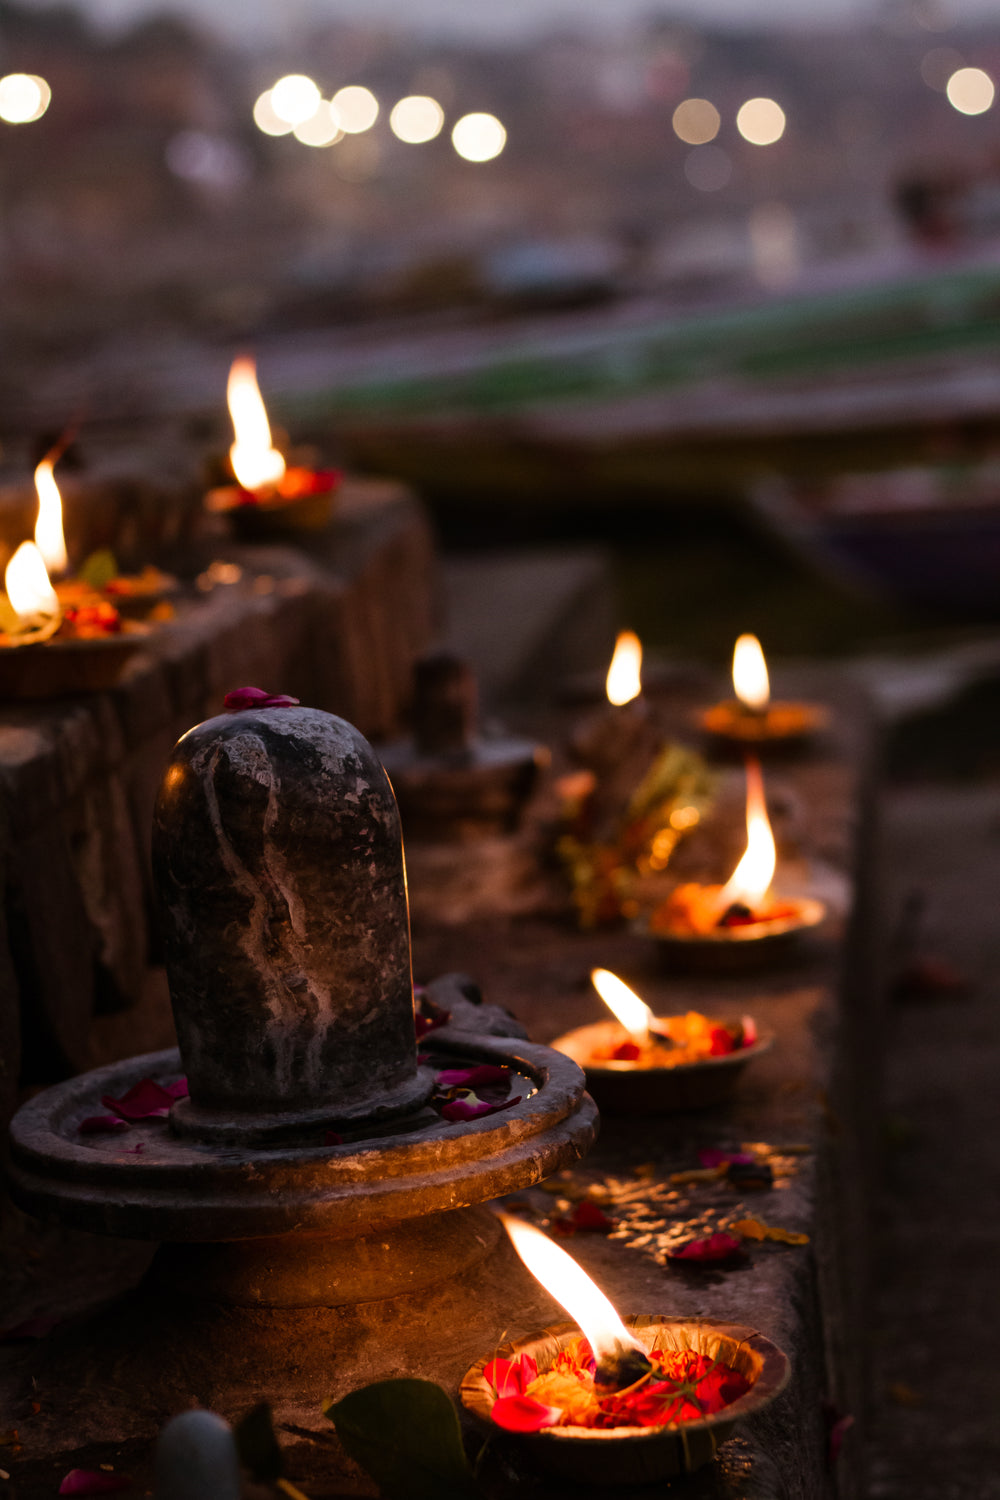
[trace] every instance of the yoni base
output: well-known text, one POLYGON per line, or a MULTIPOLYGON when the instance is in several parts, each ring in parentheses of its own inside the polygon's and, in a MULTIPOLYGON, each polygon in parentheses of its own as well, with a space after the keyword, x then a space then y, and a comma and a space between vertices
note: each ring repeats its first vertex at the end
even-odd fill
POLYGON ((465 1271, 495 1248, 500 1232, 499 1220, 484 1207, 471 1207, 409 1220, 370 1235, 347 1239, 312 1233, 211 1244, 163 1244, 159 1248, 144 1281, 144 1289, 155 1296, 173 1297, 183 1302, 209 1302, 224 1306, 266 1308, 339 1307, 418 1292, 465 1271))

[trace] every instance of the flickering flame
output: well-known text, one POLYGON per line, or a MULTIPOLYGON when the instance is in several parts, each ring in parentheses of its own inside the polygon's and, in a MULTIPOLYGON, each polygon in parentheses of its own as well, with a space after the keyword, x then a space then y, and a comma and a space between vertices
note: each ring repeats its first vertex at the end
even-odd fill
POLYGON ((590 977, 601 998, 634 1040, 642 1046, 648 1043, 650 1029, 655 1019, 652 1011, 631 989, 612 972, 600 968, 592 970, 590 977))
POLYGON ((64 538, 61 496, 53 474, 53 463, 47 457, 39 463, 34 474, 34 479, 39 505, 34 535, 36 545, 48 570, 55 573, 64 572, 68 566, 68 558, 64 538))
POLYGON ((269 423, 257 381, 255 360, 245 356, 234 359, 228 378, 227 399, 236 439, 230 449, 230 461, 237 480, 247 491, 255 491, 277 483, 285 471, 285 461, 279 452, 272 447, 269 423))
POLYGON ((767 708, 770 697, 769 679, 764 655, 759 641, 755 635, 743 634, 736 641, 733 657, 732 672, 734 688, 737 698, 749 709, 759 712, 767 708))
POLYGON ((500 1217, 517 1253, 527 1268, 579 1326, 587 1339, 598 1363, 619 1358, 624 1351, 643 1347, 624 1326, 611 1302, 572 1258, 537 1228, 510 1214, 500 1213, 500 1217))
POLYGON ((760 763, 752 758, 747 763, 746 821, 747 825, 747 848, 728 883, 722 889, 719 899, 720 910, 725 911, 736 902, 755 911, 766 895, 774 875, 776 860, 775 845, 767 813, 760 763))
POLYGON ((59 613, 58 600, 50 581, 43 556, 34 542, 23 542, 10 560, 5 571, 5 588, 10 604, 21 621, 26 623, 42 616, 53 616, 59 613))
POLYGON ((641 677, 642 649, 640 640, 634 632, 625 631, 618 634, 606 681, 606 694, 612 705, 623 706, 641 693, 641 677))

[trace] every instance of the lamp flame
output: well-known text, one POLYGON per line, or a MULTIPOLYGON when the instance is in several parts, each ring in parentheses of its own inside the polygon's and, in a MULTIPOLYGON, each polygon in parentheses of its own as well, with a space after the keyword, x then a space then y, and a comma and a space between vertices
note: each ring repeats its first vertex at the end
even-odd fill
POLYGON ((623 706, 638 696, 641 690, 642 645, 637 635, 629 630, 618 634, 606 681, 606 692, 611 705, 623 706))
POLYGON ((227 400, 236 438, 229 453, 233 471, 242 488, 252 492, 275 484, 285 472, 285 462, 282 456, 272 445, 270 427, 256 377, 256 366, 253 357, 243 356, 233 360, 228 379, 227 400))
POLYGON ((36 545, 48 570, 57 573, 65 572, 68 567, 68 559, 64 537, 61 496, 54 477, 52 460, 46 457, 37 466, 34 473, 34 479, 39 505, 34 535, 36 545))
POLYGON ((733 657, 732 672, 735 694, 745 707, 754 712, 763 712, 768 706, 770 698, 770 688, 766 661, 759 641, 754 634, 743 634, 736 640, 733 657))
POLYGON ((746 804, 747 848, 728 883, 723 888, 719 897, 720 910, 725 911, 736 902, 753 910, 764 900, 773 878, 776 865, 776 849, 767 813, 762 774, 759 762, 754 758, 748 758, 746 772, 746 804))
POLYGON ((24 542, 18 548, 7 565, 5 573, 5 588, 10 604, 21 621, 27 624, 40 618, 59 615, 58 599, 50 581, 42 553, 34 542, 24 542))
POLYGON ((650 1030, 655 1018, 651 1010, 634 991, 610 971, 598 968, 591 971, 591 980, 602 999, 636 1043, 643 1045, 648 1044, 650 1030))
POLYGON ((642 1350, 642 1345, 625 1327, 612 1304, 575 1260, 535 1227, 512 1215, 500 1212, 499 1216, 518 1255, 531 1273, 579 1326, 587 1339, 598 1365, 619 1362, 628 1351, 642 1350))

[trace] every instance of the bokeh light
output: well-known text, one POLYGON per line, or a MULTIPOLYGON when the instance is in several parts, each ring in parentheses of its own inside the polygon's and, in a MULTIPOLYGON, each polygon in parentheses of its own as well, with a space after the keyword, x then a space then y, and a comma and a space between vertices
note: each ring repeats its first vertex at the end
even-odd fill
POLYGON ((360 134, 370 129, 378 118, 380 106, 374 94, 362 85, 349 85, 339 89, 330 102, 338 117, 342 131, 349 134, 360 134))
POLYGON ((786 128, 786 116, 780 105, 772 99, 765 97, 755 97, 745 102, 739 109, 736 119, 737 128, 742 137, 751 144, 762 146, 773 144, 781 138, 786 128))
POLYGON ((314 114, 295 128, 293 133, 296 139, 307 146, 319 148, 332 145, 344 137, 338 113, 330 101, 321 100, 314 114))
POLYGON ((275 113, 272 102, 272 90, 268 89, 259 96, 254 105, 253 116, 256 125, 264 133, 273 136, 282 136, 290 133, 293 127, 275 113))
POLYGON ((321 100, 320 90, 312 79, 304 75, 286 75, 273 85, 271 92, 271 106, 276 116, 293 128, 309 119, 315 112, 321 100))
POLYGON ((684 142, 691 145, 700 145, 713 141, 720 130, 721 118, 718 110, 710 101, 700 98, 688 98, 678 105, 673 114, 672 123, 675 134, 684 142))
POLYGON ((976 67, 964 67, 959 69, 949 77, 946 88, 946 94, 950 104, 959 112, 971 116, 982 114, 989 110, 995 99, 995 88, 992 80, 986 72, 976 67))
POLYGON ((36 75, 13 73, 0 78, 0 119, 10 124, 30 123, 40 118, 48 108, 51 98, 51 90, 46 80, 36 75))
POLYGON ((488 113, 471 113, 460 118, 452 130, 451 139, 457 154, 471 162, 484 162, 495 158, 502 152, 507 139, 506 131, 499 119, 488 113))
POLYGON ((436 99, 422 95, 412 95, 401 99, 394 105, 389 118, 390 127, 400 141, 410 144, 420 144, 430 141, 439 135, 444 123, 444 111, 436 99))
POLYGON ((691 186, 702 192, 715 192, 727 186, 732 177, 732 161, 728 154, 718 146, 708 144, 695 147, 688 153, 684 163, 685 175, 691 186))

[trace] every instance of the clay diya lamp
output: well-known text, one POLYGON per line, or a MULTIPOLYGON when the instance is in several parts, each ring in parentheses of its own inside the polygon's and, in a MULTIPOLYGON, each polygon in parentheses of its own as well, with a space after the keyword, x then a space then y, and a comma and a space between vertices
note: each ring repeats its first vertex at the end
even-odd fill
POLYGON ((680 885, 651 913, 643 930, 656 940, 660 954, 673 965, 739 968, 774 956, 775 949, 786 947, 805 931, 818 925, 826 915, 824 903, 809 897, 780 897, 770 890, 776 867, 776 849, 768 816, 760 763, 748 756, 746 771, 746 808, 747 848, 726 885, 691 882, 680 885))
POLYGON ((765 659, 759 640, 753 634, 742 634, 735 643, 732 670, 735 698, 718 703, 703 712, 700 718, 701 728, 719 738, 750 746, 776 745, 796 741, 825 728, 829 721, 829 712, 823 705, 796 701, 771 701, 769 678, 765 659))
POLYGON ((207 511, 227 516, 246 541, 264 540, 299 531, 315 532, 326 528, 333 514, 335 494, 342 477, 337 470, 287 464, 281 452, 273 446, 269 421, 256 376, 254 358, 242 355, 232 362, 227 385, 227 399, 235 439, 229 451, 229 466, 234 482, 211 489, 204 499, 207 511))
POLYGON ((737 1021, 713 1019, 696 1012, 659 1018, 632 989, 607 969, 594 969, 590 978, 614 1018, 576 1028, 551 1043, 586 1072, 588 1089, 602 1110, 618 1113, 665 1113, 714 1105, 730 1097, 745 1066, 772 1046, 772 1035, 760 1033, 752 1017, 744 1016, 737 1021))
POLYGON ((574 1320, 507 1343, 469 1369, 459 1389, 463 1405, 494 1430, 500 1427, 533 1465, 569 1480, 614 1486, 648 1483, 680 1475, 709 1463, 740 1421, 760 1412, 782 1391, 790 1376, 787 1356, 759 1331, 738 1325, 647 1314, 620 1318, 614 1306, 572 1258, 534 1227, 505 1213, 501 1220, 525 1266, 574 1320))

